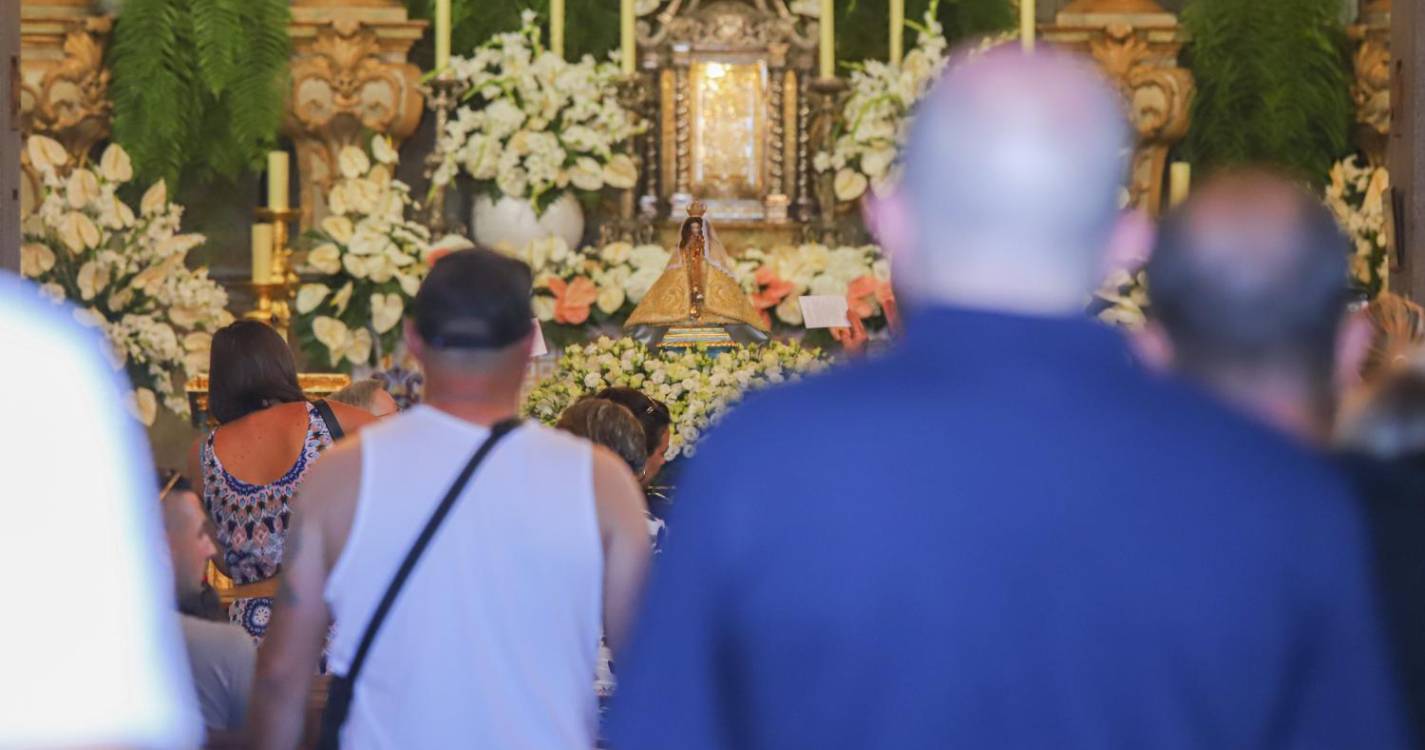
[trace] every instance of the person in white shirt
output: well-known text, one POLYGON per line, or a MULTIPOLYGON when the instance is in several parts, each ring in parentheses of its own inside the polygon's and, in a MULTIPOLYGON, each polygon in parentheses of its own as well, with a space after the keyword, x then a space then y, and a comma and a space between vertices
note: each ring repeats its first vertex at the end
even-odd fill
POLYGON ((416 297, 405 340, 426 374, 425 403, 374 425, 320 458, 297 499, 273 621, 260 654, 250 729, 259 748, 295 748, 302 737, 304 707, 330 618, 337 623, 327 662, 337 678, 327 709, 340 694, 350 709, 336 734, 343 748, 487 747, 494 748, 592 748, 596 738, 596 702, 592 686, 601 632, 617 651, 629 627, 650 555, 640 486, 621 458, 582 439, 533 423, 513 424, 534 334, 529 269, 523 264, 486 250, 467 250, 440 258, 416 297), (473 473, 409 574, 366 652, 359 648, 390 583, 472 454, 492 436, 501 437, 473 473))
POLYGON ((0 435, 7 532, 0 550, 0 568, 9 571, 0 618, 0 747, 53 748, 194 748, 202 739, 202 724, 188 679, 177 614, 172 604, 173 581, 161 532, 151 456, 137 421, 127 412, 128 386, 112 364, 99 333, 76 324, 72 308, 49 303, 32 285, 0 272, 0 349, 7 365, 0 369, 0 435))

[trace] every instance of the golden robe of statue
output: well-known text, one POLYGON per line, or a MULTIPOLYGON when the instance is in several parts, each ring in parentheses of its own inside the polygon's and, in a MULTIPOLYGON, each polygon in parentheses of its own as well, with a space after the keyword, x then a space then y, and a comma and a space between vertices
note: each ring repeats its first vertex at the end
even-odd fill
POLYGON ((769 328, 733 276, 733 264, 705 216, 706 206, 696 201, 688 209, 689 216, 681 226, 679 247, 662 274, 626 321, 625 328, 634 330, 634 336, 650 343, 658 343, 669 329, 702 329, 724 327, 737 342, 764 341, 769 328))

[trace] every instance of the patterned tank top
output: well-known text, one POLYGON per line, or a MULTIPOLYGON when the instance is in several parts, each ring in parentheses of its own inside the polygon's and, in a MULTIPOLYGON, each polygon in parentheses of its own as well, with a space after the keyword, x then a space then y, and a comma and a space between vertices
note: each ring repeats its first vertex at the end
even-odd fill
MULTIPOLYGON (((280 478, 268 484, 251 484, 237 479, 224 468, 214 449, 215 431, 207 436, 200 450, 204 508, 216 526, 216 535, 230 575, 236 584, 249 584, 270 578, 280 573, 286 533, 291 516, 290 503, 314 461, 333 441, 330 431, 314 405, 307 405, 307 432, 301 452, 293 466, 280 478)), ((266 598, 234 601, 229 616, 257 639, 263 635, 270 613, 270 603, 266 598)))

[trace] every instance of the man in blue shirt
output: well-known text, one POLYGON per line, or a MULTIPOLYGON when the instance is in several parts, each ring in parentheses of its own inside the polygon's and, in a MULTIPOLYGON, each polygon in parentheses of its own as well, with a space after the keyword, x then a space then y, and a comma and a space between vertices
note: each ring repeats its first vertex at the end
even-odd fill
POLYGON ((1183 385, 1155 378, 1134 367, 1120 337, 1079 314, 1109 252, 1124 239, 1115 204, 1129 138, 1117 96, 1088 64, 1051 53, 996 52, 953 65, 917 112, 900 193, 878 206, 881 238, 896 255, 896 279, 913 309, 906 338, 892 354, 748 401, 709 438, 682 488, 672 524, 678 531, 655 572, 632 647, 621 663, 610 734, 618 750, 732 748, 1049 748, 1400 747, 1404 729, 1386 665, 1362 526, 1341 479, 1309 454, 1183 385))

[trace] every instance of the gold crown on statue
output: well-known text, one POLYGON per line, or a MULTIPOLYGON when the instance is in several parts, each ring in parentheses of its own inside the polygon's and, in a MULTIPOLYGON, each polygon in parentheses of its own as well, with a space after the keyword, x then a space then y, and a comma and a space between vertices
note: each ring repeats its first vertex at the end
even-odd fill
POLYGON ((707 205, 703 202, 699 200, 689 204, 687 211, 687 215, 691 218, 702 218, 707 210, 707 205))

